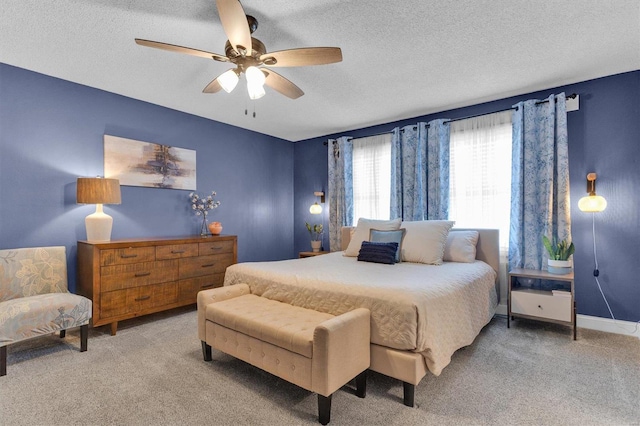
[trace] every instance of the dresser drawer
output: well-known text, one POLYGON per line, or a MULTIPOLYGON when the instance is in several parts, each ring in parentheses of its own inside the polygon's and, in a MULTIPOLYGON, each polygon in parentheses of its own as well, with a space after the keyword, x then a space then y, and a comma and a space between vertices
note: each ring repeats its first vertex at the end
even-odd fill
POLYGON ((226 253, 233 253, 234 245, 234 241, 230 240, 225 240, 221 241, 215 241, 203 242, 199 243, 199 255, 202 256, 217 254, 226 253))
POLYGON ((103 266, 101 269, 101 292, 106 292, 133 287, 146 286, 157 283, 176 281, 178 278, 178 259, 174 260, 169 260, 110 266, 103 266))
POLYGON ((173 304, 177 302, 177 285, 173 282, 114 291, 102 293, 100 307, 100 314, 102 318, 115 317, 125 315, 135 315, 157 307, 173 304))
POLYGON ((152 246, 150 247, 134 247, 115 249, 100 250, 100 265, 104 266, 126 264, 154 261, 156 253, 156 248, 152 246))
POLYGON ((511 292, 511 312, 515 314, 520 314, 562 321, 571 322, 571 316, 572 312, 571 305, 572 298, 563 296, 554 296, 548 292, 532 290, 520 290, 511 292))
POLYGON ((227 267, 234 263, 234 258, 232 253, 225 253, 216 255, 202 256, 194 258, 185 258, 179 260, 179 278, 183 279, 215 274, 224 273, 227 267))
POLYGON ((198 244, 185 244, 165 245, 156 247, 156 260, 176 259, 186 257, 193 257, 198 256, 198 244))
POLYGON ((224 273, 216 274, 187 279, 179 281, 178 286, 178 300, 188 302, 195 303, 199 291, 220 287, 223 285, 224 279, 224 273))

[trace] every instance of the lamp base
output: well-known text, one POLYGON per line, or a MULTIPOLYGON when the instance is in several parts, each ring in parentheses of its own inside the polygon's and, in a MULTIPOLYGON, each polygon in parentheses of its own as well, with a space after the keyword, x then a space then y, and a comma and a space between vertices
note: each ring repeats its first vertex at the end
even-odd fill
POLYGON ((85 218, 85 223, 87 236, 87 240, 91 242, 106 242, 110 241, 113 221, 112 217, 102 211, 102 204, 96 204, 96 211, 85 218))

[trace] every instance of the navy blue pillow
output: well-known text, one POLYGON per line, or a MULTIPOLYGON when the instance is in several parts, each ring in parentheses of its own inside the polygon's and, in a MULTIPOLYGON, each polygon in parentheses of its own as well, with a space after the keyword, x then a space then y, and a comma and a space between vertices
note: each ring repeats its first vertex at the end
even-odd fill
POLYGON ((375 242, 363 241, 360 250, 358 257, 357 256, 358 261, 362 261, 386 264, 396 264, 396 253, 398 249, 398 242, 388 242, 384 243, 380 242, 375 242))

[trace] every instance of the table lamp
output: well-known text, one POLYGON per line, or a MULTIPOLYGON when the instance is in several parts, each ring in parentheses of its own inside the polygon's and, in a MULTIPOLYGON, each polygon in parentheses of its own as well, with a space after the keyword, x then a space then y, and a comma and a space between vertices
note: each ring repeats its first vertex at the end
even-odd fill
POLYGON ((118 179, 109 179, 98 177, 93 178, 77 178, 77 204, 96 204, 96 211, 85 218, 85 223, 87 236, 87 240, 91 242, 102 242, 110 241, 113 221, 112 217, 103 212, 103 204, 121 204, 121 198, 120 185, 118 179))

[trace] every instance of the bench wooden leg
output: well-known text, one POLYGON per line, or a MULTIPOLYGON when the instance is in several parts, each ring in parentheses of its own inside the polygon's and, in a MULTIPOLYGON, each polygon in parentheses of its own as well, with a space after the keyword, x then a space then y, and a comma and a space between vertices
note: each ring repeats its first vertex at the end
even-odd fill
POLYGON ((0 347, 0 376, 5 376, 6 374, 6 370, 7 350, 7 345, 0 347))
POLYGON ((59 334, 60 336, 60 338, 65 338, 66 336, 66 330, 62 329, 64 330, 60 330, 59 334))
POLYGON ((88 324, 86 324, 80 327, 81 343, 81 352, 83 352, 87 351, 88 345, 88 324))
POLYGON ((403 382, 404 394, 404 402, 403 400, 404 405, 410 407, 414 407, 415 385, 405 382, 403 382))
POLYGON ((212 350, 211 346, 206 343, 205 341, 201 341, 204 361, 211 361, 212 359, 212 350))
POLYGON ((326 397, 318 394, 318 414, 319 422, 323 425, 327 425, 330 421, 331 402, 332 394, 326 397))
POLYGON ((356 396, 360 397, 361 398, 365 398, 366 394, 366 388, 367 370, 365 370, 357 376, 356 377, 356 396))

